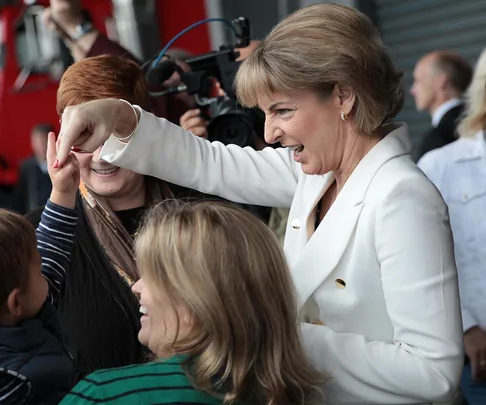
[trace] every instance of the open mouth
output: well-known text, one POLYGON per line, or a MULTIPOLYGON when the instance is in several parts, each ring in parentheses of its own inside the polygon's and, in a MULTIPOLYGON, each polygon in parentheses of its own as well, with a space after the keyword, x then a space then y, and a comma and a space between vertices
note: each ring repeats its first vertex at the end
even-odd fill
POLYGON ((121 168, 117 167, 111 167, 113 168, 105 169, 92 169, 93 171, 99 175, 103 176, 107 176, 112 174, 116 172, 121 168))
POLYGON ((296 145, 292 146, 289 146, 289 150, 290 148, 294 153, 298 154, 302 152, 304 150, 304 146, 302 145, 296 145))
POLYGON ((147 316, 147 311, 145 307, 144 306, 140 306, 139 312, 144 315, 147 316))

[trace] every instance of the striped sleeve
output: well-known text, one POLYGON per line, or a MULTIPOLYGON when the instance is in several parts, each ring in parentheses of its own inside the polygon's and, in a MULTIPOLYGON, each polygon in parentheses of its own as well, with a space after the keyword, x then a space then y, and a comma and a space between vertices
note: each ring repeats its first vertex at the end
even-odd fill
POLYGON ((28 378, 19 373, 0 367, 0 404, 16 404, 14 405, 24 403, 32 391, 32 385, 28 378))
POLYGON ((84 405, 108 402, 103 391, 103 387, 99 385, 93 374, 94 379, 82 380, 68 393, 60 403, 60 405, 84 405))
POLYGON ((76 209, 70 209, 54 204, 49 200, 46 205, 42 214, 40 223, 36 231, 37 237, 37 244, 38 250, 42 259, 42 271, 48 282, 49 288, 48 301, 54 305, 57 301, 67 267, 69 266, 74 239, 74 233, 79 214, 76 209))

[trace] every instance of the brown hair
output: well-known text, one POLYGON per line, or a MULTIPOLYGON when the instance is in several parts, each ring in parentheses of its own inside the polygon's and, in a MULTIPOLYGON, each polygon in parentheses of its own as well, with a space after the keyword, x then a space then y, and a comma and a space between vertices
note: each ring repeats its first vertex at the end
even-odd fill
POLYGON ((150 110, 148 91, 148 85, 144 74, 140 67, 133 61, 116 55, 101 55, 101 56, 86 58, 75 63, 68 68, 61 79, 57 95, 57 111, 60 115, 66 107, 79 104, 93 100, 105 98, 122 98, 145 109, 150 110))
POLYGON ((236 76, 236 93, 243 104, 252 107, 257 105, 257 98, 262 95, 270 95, 277 92, 290 93, 299 90, 312 90, 325 99, 330 96, 336 84, 347 84, 356 92, 356 102, 350 115, 357 129, 370 134, 386 121, 396 116, 403 106, 404 98, 402 83, 403 73, 395 69, 377 30, 371 21, 367 16, 353 8, 327 3, 305 7, 292 14, 279 23, 241 65, 236 76))
POLYGON ((449 80, 452 87, 461 94, 466 91, 472 79, 473 71, 468 61, 456 52, 444 51, 438 51, 434 60, 434 67, 445 74, 449 80))
POLYGON ((37 245, 35 231, 32 225, 27 219, 16 213, 4 209, 0 209, 0 307, 4 306, 11 291, 16 288, 22 287, 28 281, 29 267, 31 261, 37 245))
POLYGON ((191 365, 187 370, 196 387, 211 393, 224 392, 223 403, 243 402, 274 405, 322 404, 322 397, 318 388, 324 380, 311 366, 301 345, 297 303, 292 280, 284 255, 275 236, 262 222, 248 213, 235 207, 211 202, 187 203, 176 201, 164 201, 151 210, 145 219, 136 242, 137 260, 142 276, 148 278, 150 285, 165 292, 174 304, 180 304, 188 309, 194 321, 188 334, 168 344, 175 353, 191 355, 191 365))

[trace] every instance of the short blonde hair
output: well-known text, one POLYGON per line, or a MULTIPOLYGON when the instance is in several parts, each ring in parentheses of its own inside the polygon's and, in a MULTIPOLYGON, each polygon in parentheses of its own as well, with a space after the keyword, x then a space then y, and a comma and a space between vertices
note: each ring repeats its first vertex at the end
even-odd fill
POLYGON ((171 301, 187 308, 194 320, 194 325, 186 336, 173 343, 171 349, 176 353, 190 354, 192 365, 186 369, 197 388, 213 394, 222 391, 224 402, 229 404, 235 402, 276 405, 316 404, 322 401, 319 388, 324 379, 311 367, 301 346, 297 304, 293 285, 285 257, 275 236, 259 219, 236 207, 213 202, 188 203, 166 200, 153 208, 145 219, 136 242, 137 261, 143 277, 147 277, 152 286, 158 287, 168 294, 171 301))
POLYGON ((467 102, 466 105, 465 116, 458 126, 458 132, 461 137, 471 137, 485 128, 486 120, 486 48, 481 54, 476 65, 471 83, 466 93, 467 102))
POLYGON ((257 98, 275 93, 289 93, 299 90, 312 90, 325 99, 330 96, 336 84, 347 84, 355 91, 357 100, 353 109, 351 116, 357 129, 369 134, 397 114, 403 106, 404 96, 402 81, 403 73, 395 69, 376 29, 370 19, 362 13, 352 8, 328 3, 305 7, 295 12, 279 23, 241 65, 235 80, 236 93, 244 106, 257 106, 257 98))

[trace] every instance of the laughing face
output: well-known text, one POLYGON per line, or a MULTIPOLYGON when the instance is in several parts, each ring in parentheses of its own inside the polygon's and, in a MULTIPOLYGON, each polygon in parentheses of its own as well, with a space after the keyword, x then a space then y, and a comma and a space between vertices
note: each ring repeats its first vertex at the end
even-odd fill
POLYGON ((266 113, 265 132, 265 142, 272 144, 279 141, 284 147, 292 148, 294 160, 301 164, 303 172, 310 175, 323 174, 338 169, 342 162, 342 158, 347 140, 340 117, 343 110, 343 103, 341 98, 334 94, 324 100, 319 99, 315 93, 310 91, 301 91, 291 95, 276 93, 270 96, 260 97, 257 104, 266 113))
POLYGON ((121 198, 135 193, 139 191, 142 192, 143 184, 143 176, 127 169, 120 168, 104 161, 99 158, 101 147, 93 153, 75 153, 79 163, 81 180, 88 188, 97 194, 104 197, 114 199, 121 198))
POLYGON ((191 325, 189 312, 185 307, 172 301, 164 290, 157 287, 155 282, 148 282, 143 277, 132 286, 132 291, 140 297, 141 328, 138 337, 139 341, 159 357, 167 357, 171 354, 168 348, 177 338, 182 339, 189 330, 191 325))

